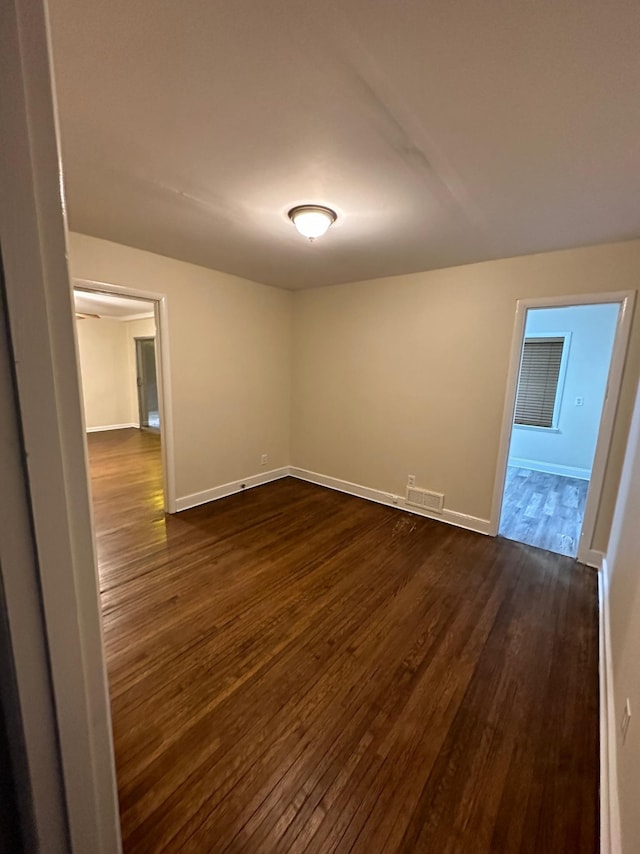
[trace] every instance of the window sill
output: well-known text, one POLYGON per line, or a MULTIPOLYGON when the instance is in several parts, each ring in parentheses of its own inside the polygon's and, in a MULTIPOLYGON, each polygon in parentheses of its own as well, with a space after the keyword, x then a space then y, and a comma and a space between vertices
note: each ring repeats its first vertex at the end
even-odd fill
POLYGON ((553 434, 558 434, 562 431, 556 427, 544 427, 532 425, 514 424, 514 429, 529 431, 533 431, 546 433, 553 434))

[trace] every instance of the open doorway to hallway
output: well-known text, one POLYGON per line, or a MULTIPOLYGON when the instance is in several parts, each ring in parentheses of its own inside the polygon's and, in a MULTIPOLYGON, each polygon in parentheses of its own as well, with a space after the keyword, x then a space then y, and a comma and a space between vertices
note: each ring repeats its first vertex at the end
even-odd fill
POLYGON ((499 528, 501 536, 572 557, 578 554, 598 441, 620 311, 620 303, 605 303, 528 309, 520 355, 517 386, 499 528))

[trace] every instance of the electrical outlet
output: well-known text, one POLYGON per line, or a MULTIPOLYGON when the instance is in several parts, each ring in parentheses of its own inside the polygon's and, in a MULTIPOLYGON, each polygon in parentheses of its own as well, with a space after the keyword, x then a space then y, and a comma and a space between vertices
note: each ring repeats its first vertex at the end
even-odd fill
POLYGON ((261 457, 261 465, 266 465, 268 460, 268 455, 266 454, 262 454, 261 457))
POLYGON ((415 487, 416 483, 416 476, 414 475, 408 475, 408 486, 413 487, 415 487))
POLYGON ((399 502, 399 500, 398 496, 394 495, 392 495, 391 498, 392 504, 397 506, 399 502))
POLYGON ((621 724, 622 741, 624 742, 626 738, 629 727, 631 715, 630 701, 627 697, 623 713, 621 724))
POLYGON ((584 405, 584 397, 578 395, 575 399, 575 404, 578 408, 579 407, 584 405))

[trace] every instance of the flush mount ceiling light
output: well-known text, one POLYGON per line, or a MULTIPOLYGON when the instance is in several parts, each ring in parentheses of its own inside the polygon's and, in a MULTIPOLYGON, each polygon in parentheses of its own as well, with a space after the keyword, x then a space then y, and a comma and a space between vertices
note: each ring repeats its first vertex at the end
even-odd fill
POLYGON ((337 214, 329 208, 323 206, 313 205, 301 205, 293 208, 287 213, 297 230, 302 236, 306 237, 311 241, 325 234, 329 228, 337 220, 337 214))

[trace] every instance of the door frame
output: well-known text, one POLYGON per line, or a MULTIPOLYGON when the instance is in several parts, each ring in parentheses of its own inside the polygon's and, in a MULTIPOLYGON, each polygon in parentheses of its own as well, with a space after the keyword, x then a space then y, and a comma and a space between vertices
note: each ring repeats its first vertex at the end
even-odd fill
POLYGON ((16 520, 3 547, 1 575, 5 590, 5 608, 11 637, 16 639, 12 662, 18 692, 16 714, 25 741, 26 758, 18 784, 33 802, 34 829, 39 850, 118 854, 122 851, 110 708, 100 612, 73 307, 69 275, 65 202, 49 44, 46 3, 26 0, 8 0, 3 4, 0 28, 0 64, 3 84, 0 100, 0 146, 6 155, 0 159, 0 231, 5 281, 4 331, 10 338, 12 393, 3 417, 13 421, 13 437, 0 452, 1 476, 5 474, 4 454, 15 450, 19 430, 22 453, 13 453, 12 476, 2 480, 9 512, 1 527, 16 520))
POLYGON ((158 394, 157 387, 158 365, 157 353, 155 345, 155 336, 134 336, 135 350, 136 378, 136 387, 138 407, 138 417, 140 429, 149 429, 156 432, 160 432, 156 427, 143 426, 143 412, 141 386, 138 382, 139 371, 142 366, 141 349, 138 342, 149 341, 154 342, 154 359, 156 366, 156 374, 155 378, 156 386, 156 394, 158 394))
POLYGON ((177 512, 176 499, 173 412, 171 381, 169 335, 168 312, 168 298, 166 294, 137 289, 106 282, 78 278, 74 278, 72 283, 74 289, 147 300, 153 303, 154 308, 158 396, 161 430, 161 445, 165 512, 172 514, 177 512))
POLYGON ((505 400, 490 521, 490 535, 497 536, 500 522, 516 398, 520 361, 525 332, 527 314, 530 309, 554 308, 600 304, 619 304, 620 309, 618 316, 604 401, 586 502, 585 511, 576 560, 594 566, 598 564, 598 557, 592 550, 593 533, 595 528, 611 441, 626 358, 637 291, 616 292, 521 299, 517 301, 507 379, 505 400))

